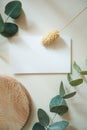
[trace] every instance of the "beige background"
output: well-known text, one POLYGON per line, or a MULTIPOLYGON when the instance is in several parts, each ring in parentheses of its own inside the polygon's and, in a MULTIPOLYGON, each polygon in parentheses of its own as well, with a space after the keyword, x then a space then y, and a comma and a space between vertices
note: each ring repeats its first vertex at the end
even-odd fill
MULTIPOLYGON (((74 88, 70 87, 66 79, 66 74, 57 74, 53 75, 49 74, 45 75, 22 75, 18 76, 16 75, 12 75, 10 70, 9 63, 9 44, 12 44, 14 38, 9 39, 3 38, 5 37, 0 36, 0 74, 10 75, 22 82, 30 93, 33 101, 33 107, 34 107, 32 116, 28 126, 26 126, 25 130, 31 130, 32 127, 35 121, 36 122, 37 121, 37 117, 36 112, 38 108, 42 108, 48 112, 51 117, 54 115, 49 112, 49 102, 52 97, 58 94, 58 90, 61 79, 64 83, 66 87, 69 91, 71 90, 75 90, 77 91, 77 95, 73 98, 68 100, 69 108, 70 106, 69 112, 62 118, 64 118, 70 122, 70 127, 66 130, 86 130, 87 128, 87 83, 85 83, 80 86, 76 88, 74 88)), ((37 35, 43 35, 47 32, 54 29, 61 29, 69 19, 71 19, 76 12, 85 6, 87 6, 87 1, 85 0, 26 0, 22 0, 24 12, 18 21, 17 19, 16 22, 19 26, 20 27, 19 32, 17 36, 19 37, 22 33, 22 35, 26 33, 30 35, 30 34, 37 35)), ((81 14, 71 25, 62 32, 62 34, 72 37, 72 61, 77 61, 77 62, 83 69, 87 67, 86 65, 85 67, 85 60, 87 57, 87 10, 81 14)), ((1 0, 0 3, 0 12, 3 13, 4 7, 5 3, 9 2, 7 1, 9 0, 1 0)), ((59 115, 56 119, 56 120, 60 120, 60 119, 59 115)), ((23 42, 20 38, 20 43, 23 42)), ((6 16, 3 14, 4 19, 6 16)))

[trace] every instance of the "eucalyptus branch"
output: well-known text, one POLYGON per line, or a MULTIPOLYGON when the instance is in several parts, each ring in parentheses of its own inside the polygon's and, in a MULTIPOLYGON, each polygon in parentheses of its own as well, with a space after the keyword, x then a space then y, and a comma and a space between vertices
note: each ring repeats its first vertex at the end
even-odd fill
POLYGON ((54 123, 55 117, 56 119, 57 114, 55 113, 52 119, 50 116, 50 119, 51 123, 54 123))
POLYGON ((39 123, 35 123, 32 129, 33 130, 42 130, 40 129, 45 130, 53 130, 56 129, 54 130, 62 129, 60 130, 65 130, 69 123, 66 121, 61 121, 57 122, 59 121, 55 122, 54 119, 55 119, 57 114, 61 116, 67 112, 68 111, 68 107, 65 100, 66 99, 73 97, 76 93, 77 92, 71 92, 73 93, 66 94, 63 83, 61 80, 60 87, 60 91, 59 95, 56 96, 52 98, 49 104, 50 109, 50 113, 51 112, 55 113, 53 117, 54 118, 50 118, 46 112, 42 109, 41 108, 37 110, 39 111, 37 113, 38 117, 39 123))
POLYGON ((52 119, 53 123, 55 118, 56 118, 57 114, 55 113, 54 117, 52 119))

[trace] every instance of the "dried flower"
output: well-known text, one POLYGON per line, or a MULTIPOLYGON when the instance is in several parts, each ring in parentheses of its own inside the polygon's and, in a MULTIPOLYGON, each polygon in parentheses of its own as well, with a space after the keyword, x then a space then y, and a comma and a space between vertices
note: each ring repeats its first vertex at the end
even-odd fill
POLYGON ((53 43, 59 36, 59 33, 56 29, 55 31, 49 32, 42 40, 42 44, 45 45, 49 45, 53 43))

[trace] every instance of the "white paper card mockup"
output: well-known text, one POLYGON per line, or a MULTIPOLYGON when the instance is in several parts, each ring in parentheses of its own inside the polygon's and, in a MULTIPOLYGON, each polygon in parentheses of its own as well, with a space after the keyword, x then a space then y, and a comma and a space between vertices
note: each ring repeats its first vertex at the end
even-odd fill
POLYGON ((19 38, 15 37, 13 42, 10 46, 10 65, 13 73, 17 74, 26 73, 69 73, 71 70, 71 39, 69 37, 63 36, 57 39, 56 42, 49 46, 44 46, 41 42, 42 37, 36 36, 26 36, 26 35, 19 38))

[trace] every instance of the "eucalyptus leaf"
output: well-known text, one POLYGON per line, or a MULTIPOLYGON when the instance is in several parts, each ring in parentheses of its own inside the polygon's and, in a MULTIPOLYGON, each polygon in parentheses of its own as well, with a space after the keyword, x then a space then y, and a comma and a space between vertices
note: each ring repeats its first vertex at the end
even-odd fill
POLYGON ((63 95, 63 98, 66 99, 73 97, 76 93, 77 92, 73 92, 68 94, 67 93, 64 97, 63 95))
POLYGON ((71 74, 69 72, 67 75, 67 80, 70 82, 72 79, 71 74))
POLYGON ((48 116, 46 112, 44 110, 40 109, 38 109, 38 117, 39 121, 42 126, 48 126, 50 121, 48 116))
POLYGON ((61 80, 60 88, 59 92, 61 97, 63 97, 65 94, 64 86, 62 81, 61 80))
POLYGON ((65 129, 68 125, 69 123, 66 121, 59 121, 61 122, 57 122, 51 125, 50 125, 48 130, 65 130, 65 129))
POLYGON ((14 1, 12 1, 8 3, 5 7, 5 14, 6 14, 11 17, 11 18, 16 19, 21 15, 22 11, 22 5, 20 1, 16 0, 14 1))
POLYGON ((80 71, 80 74, 83 75, 87 75, 87 71, 80 71))
POLYGON ((14 35, 18 32, 18 26, 16 24, 12 23, 5 23, 5 27, 3 32, 1 34, 6 37, 10 37, 14 35))
POLYGON ((4 21, 0 13, 0 33, 4 31, 4 21))
POLYGON ((76 79, 69 82, 71 84, 69 85, 76 86, 77 86, 83 83, 83 79, 81 78, 77 79, 76 79))
POLYGON ((45 129, 40 123, 36 123, 33 127, 32 130, 45 130, 45 129))
POLYGON ((50 109, 50 112, 53 112, 58 114, 62 116, 62 115, 68 111, 68 107, 65 100, 59 95, 58 95, 54 97, 51 101, 49 105, 50 109))
POLYGON ((79 64, 78 66, 76 62, 74 62, 73 66, 76 71, 80 73, 81 69, 79 66, 79 64))

